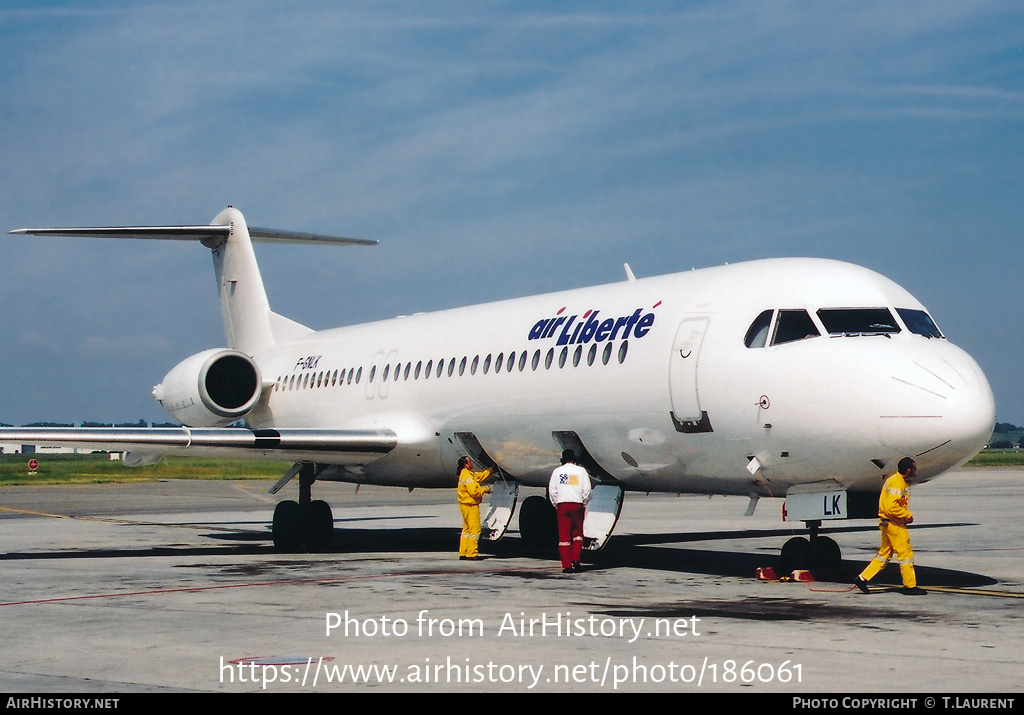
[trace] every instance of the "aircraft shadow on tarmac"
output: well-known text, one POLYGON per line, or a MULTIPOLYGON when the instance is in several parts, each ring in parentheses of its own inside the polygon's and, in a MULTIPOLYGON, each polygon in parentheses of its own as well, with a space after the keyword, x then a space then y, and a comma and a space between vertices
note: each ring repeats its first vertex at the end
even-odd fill
MULTIPOLYGON (((778 541, 773 541, 761 552, 743 552, 668 546, 687 542, 711 542, 741 539, 779 539, 794 536, 794 529, 773 529, 616 535, 601 552, 584 552, 585 570, 602 571, 626 567, 667 572, 730 577, 753 578, 759 568, 778 566, 778 541)), ((276 553, 264 521, 226 523, 223 530, 205 532, 203 536, 225 544, 200 547, 192 545, 141 548, 71 549, 56 551, 0 554, 0 561, 11 560, 218 555, 255 555, 276 553)), ((369 527, 335 528, 333 545, 326 553, 393 553, 458 553, 459 530, 448 527, 375 528, 369 527)), ((524 542, 511 530, 499 543, 481 542, 482 555, 499 568, 502 560, 523 558, 558 562, 556 548, 538 548, 524 542)), ((917 565, 918 581, 923 586, 968 587, 990 586, 999 582, 991 577, 969 572, 917 565)), ((866 562, 844 560, 841 569, 829 572, 815 572, 816 580, 850 583, 866 562)), ((878 585, 899 585, 899 571, 891 563, 872 583, 878 585)), ((833 529, 820 533, 864 532, 874 534, 875 526, 852 526, 833 529)), ((525 569, 518 572, 525 578, 544 578, 547 574, 525 569)), ((932 525, 925 528, 947 528, 967 525, 953 523, 932 525)), ((376 519, 359 518, 337 522, 372 521, 376 519)), ((429 517, 404 515, 403 520, 429 517)), ((554 568, 551 577, 561 574, 554 568)))
MULTIPOLYGON (((745 578, 753 578, 760 567, 777 567, 778 551, 775 541, 763 553, 739 552, 666 546, 667 544, 765 538, 772 539, 792 537, 792 529, 652 534, 613 536, 601 552, 584 552, 584 567, 593 571, 630 567, 656 571, 745 578)), ((459 532, 448 529, 427 528, 394 530, 354 529, 336 530, 333 552, 457 552, 459 532)), ((497 544, 481 542, 484 557, 493 559, 524 558, 558 562, 556 548, 537 548, 526 544, 513 532, 497 544)), ((974 587, 997 584, 997 580, 980 574, 918 565, 915 570, 922 586, 974 587)), ((850 583, 866 563, 844 560, 842 568, 834 572, 815 572, 817 580, 850 583)), ((899 585, 899 572, 895 565, 889 565, 872 583, 879 585, 899 585)), ((877 526, 835 528, 831 534, 847 531, 870 532, 873 545, 877 526)), ((942 524, 934 527, 955 527, 964 524, 942 524)), ((537 573, 523 573, 524 577, 537 578, 537 573)))

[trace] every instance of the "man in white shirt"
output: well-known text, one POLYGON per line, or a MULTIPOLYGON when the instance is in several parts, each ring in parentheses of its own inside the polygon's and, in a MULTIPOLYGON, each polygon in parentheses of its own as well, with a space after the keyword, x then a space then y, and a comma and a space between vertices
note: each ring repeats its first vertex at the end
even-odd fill
POLYGON ((553 471, 548 488, 549 499, 556 509, 559 534, 559 549, 563 574, 581 571, 580 561, 583 545, 583 525, 585 513, 585 504, 589 499, 591 491, 591 484, 589 475, 585 469, 575 463, 576 455, 570 448, 562 452, 561 465, 553 471))

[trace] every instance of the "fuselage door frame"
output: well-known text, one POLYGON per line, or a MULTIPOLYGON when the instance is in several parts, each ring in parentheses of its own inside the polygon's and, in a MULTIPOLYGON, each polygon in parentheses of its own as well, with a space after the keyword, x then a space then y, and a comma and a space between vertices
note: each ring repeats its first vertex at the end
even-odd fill
POLYGON ((710 322, 710 315, 698 315, 685 318, 681 321, 674 340, 670 362, 669 384, 672 407, 672 420, 677 431, 685 433, 713 432, 707 413, 701 409, 698 380, 698 370, 700 353, 710 322))

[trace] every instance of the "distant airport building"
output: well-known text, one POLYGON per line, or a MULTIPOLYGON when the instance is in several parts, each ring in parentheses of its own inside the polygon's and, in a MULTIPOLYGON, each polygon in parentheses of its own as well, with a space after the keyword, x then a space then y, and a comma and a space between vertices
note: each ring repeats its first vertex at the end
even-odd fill
POLYGON ((34 455, 57 454, 70 454, 89 453, 94 450, 89 449, 80 449, 75 447, 65 446, 39 446, 32 444, 25 444, 6 442, 0 442, 0 454, 10 455, 11 454, 30 454, 34 455))
MULTIPOLYGON (((86 454, 102 451, 89 448, 83 448, 72 446, 48 446, 0 441, 0 455, 24 454, 29 455, 86 454)), ((141 419, 137 422, 125 423, 106 423, 83 421, 81 427, 92 427, 115 428, 127 427, 134 428, 151 426, 141 419)), ((23 425, 27 428, 36 427, 74 427, 74 423, 61 423, 42 422, 23 425)), ((168 424, 153 424, 152 427, 180 427, 176 422, 168 424)), ((111 452, 111 459, 121 459, 121 452, 111 452)), ((4 424, 0 426, 12 426, 4 424)))

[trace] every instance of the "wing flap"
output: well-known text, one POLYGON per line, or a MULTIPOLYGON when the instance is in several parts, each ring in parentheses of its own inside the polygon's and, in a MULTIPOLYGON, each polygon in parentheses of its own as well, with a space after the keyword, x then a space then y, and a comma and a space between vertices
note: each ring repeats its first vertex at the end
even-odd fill
POLYGON ((269 459, 287 461, 309 461, 350 466, 365 465, 387 454, 398 445, 397 435, 392 430, 259 429, 237 428, 84 428, 0 428, 0 441, 47 446, 73 446, 81 449, 132 452, 138 455, 207 456, 245 459, 269 459))

